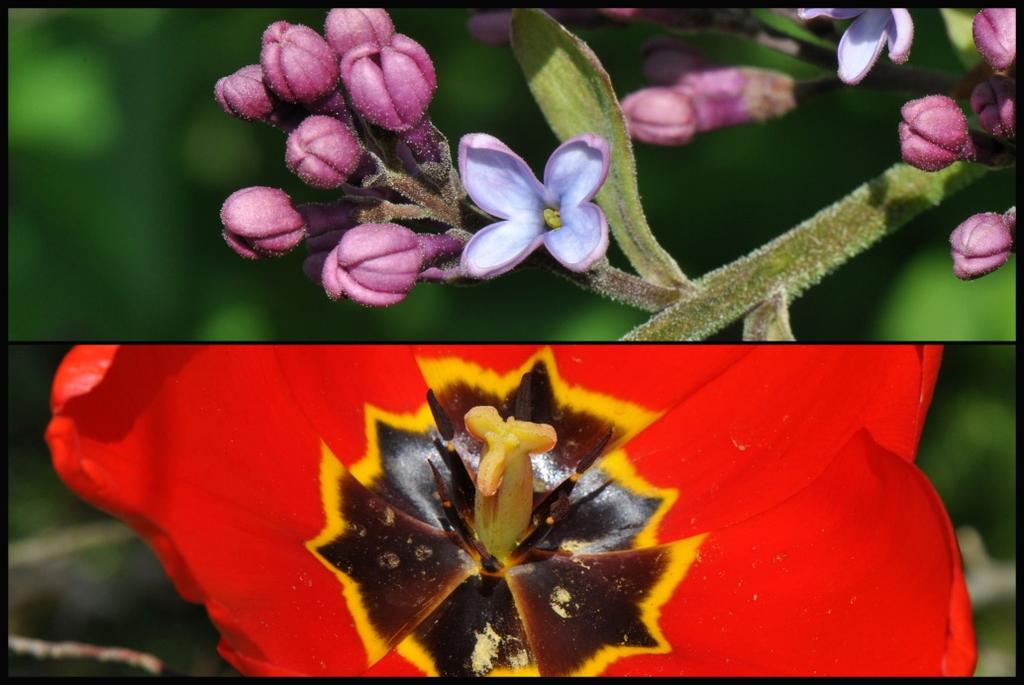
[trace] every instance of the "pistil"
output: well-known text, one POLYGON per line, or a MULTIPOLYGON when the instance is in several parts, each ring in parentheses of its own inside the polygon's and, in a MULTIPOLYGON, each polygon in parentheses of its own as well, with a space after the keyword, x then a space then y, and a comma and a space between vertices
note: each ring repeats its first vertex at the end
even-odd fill
POLYGON ((465 426, 472 436, 485 442, 486 449, 480 461, 476 482, 475 509, 475 527, 477 536, 489 552, 500 561, 504 561, 530 526, 533 507, 533 474, 530 456, 547 452, 555 446, 557 439, 553 426, 517 420, 513 416, 504 421, 493 406, 477 406, 465 414, 465 426))

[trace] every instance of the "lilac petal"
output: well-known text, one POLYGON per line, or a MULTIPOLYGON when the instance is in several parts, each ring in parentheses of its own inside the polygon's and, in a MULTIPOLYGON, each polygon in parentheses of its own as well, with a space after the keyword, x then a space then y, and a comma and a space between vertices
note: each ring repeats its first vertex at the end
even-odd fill
POLYGON ((597 205, 588 202, 575 207, 563 207, 561 213, 562 227, 548 232, 544 234, 544 243, 553 257, 569 270, 577 272, 584 272, 606 253, 609 242, 607 221, 603 212, 597 205))
POLYGON ((840 20, 851 19, 858 16, 864 12, 864 8, 803 8, 798 10, 798 15, 800 19, 807 20, 819 17, 826 17, 835 20, 840 20))
POLYGON ((553 152, 548 161, 544 173, 544 184, 547 190, 555 196, 557 205, 574 207, 593 198, 606 179, 609 169, 609 144, 604 138, 591 134, 582 134, 568 140, 553 152))
POLYGON ((877 60, 885 41, 885 27, 892 17, 890 9, 869 9, 851 24, 840 41, 838 48, 839 69, 838 74, 842 81, 851 85, 857 84, 866 76, 877 60))
POLYGON ((461 268, 466 274, 475 278, 490 278, 509 271, 528 257, 544 241, 544 224, 539 214, 534 222, 527 219, 498 222, 485 227, 475 234, 465 246, 461 259, 461 268))
POLYGON ((508 219, 530 215, 534 216, 538 222, 545 207, 545 190, 524 161, 498 139, 486 134, 478 133, 464 135, 459 144, 459 168, 463 183, 471 199, 484 211, 499 218, 508 219))
POLYGON ((909 58, 911 46, 914 35, 914 27, 912 18, 908 10, 904 8, 891 8, 892 18, 887 24, 885 30, 889 48, 888 53, 890 59, 894 62, 902 64, 909 58))

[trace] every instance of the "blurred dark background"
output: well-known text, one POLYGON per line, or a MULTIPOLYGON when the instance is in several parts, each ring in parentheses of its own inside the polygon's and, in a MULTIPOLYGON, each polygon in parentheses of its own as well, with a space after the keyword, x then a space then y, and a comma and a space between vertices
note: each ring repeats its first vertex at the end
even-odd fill
MULTIPOLYGON (((26 542, 35 547, 73 526, 112 519, 77 499, 57 478, 42 438, 49 417, 48 395, 53 373, 66 348, 61 346, 9 346, 8 428, 9 436, 8 479, 8 631, 49 640, 75 640, 128 647, 156 654, 174 669, 196 675, 232 673, 216 652, 217 635, 201 608, 178 598, 149 549, 134 537, 68 554, 56 554, 45 561, 11 564, 26 557, 26 542)), ((1015 351, 1014 346, 948 345, 916 462, 936 486, 955 527, 970 526, 979 533, 993 559, 979 561, 964 548, 970 578, 977 578, 975 616, 980 649, 979 674, 1008 675, 1015 672, 1015 600, 997 594, 998 579, 985 573, 1000 570, 1012 580, 1016 548, 1015 461, 1016 436, 1015 351)), ((24 656, 9 656, 8 674, 59 675, 81 674, 102 675, 139 673, 127 667, 84 661, 38 661, 24 656)))
MULTIPOLYGON (((211 95, 216 79, 258 59, 260 35, 269 22, 282 18, 321 29, 326 10, 126 10, 9 9, 9 338, 18 340, 151 339, 604 339, 618 337, 645 318, 641 312, 601 300, 550 274, 530 271, 466 289, 421 284, 405 303, 383 312, 331 301, 301 274, 301 250, 281 260, 251 263, 238 259, 220 238, 219 207, 231 191, 250 185, 282 186, 299 202, 331 199, 331 194, 306 188, 283 166, 284 136, 270 127, 243 123, 222 113, 211 95)), ((900 95, 847 89, 817 99, 779 121, 704 134, 684 149, 636 145, 640 188, 654 233, 694 278, 761 245, 897 162, 900 95)), ((858 257, 796 302, 791 315, 798 339, 1012 339, 1015 334, 1015 259, 993 275, 965 285, 951 277, 947 235, 964 218, 978 211, 1003 211, 1015 203, 1013 170, 993 174, 858 257)), ((395 10, 396 26, 426 46, 436 65, 440 87, 430 113, 452 142, 467 132, 484 131, 500 137, 539 171, 557 142, 533 101, 510 50, 478 44, 465 32, 465 10, 395 10)), ((648 24, 580 32, 604 62, 620 97, 642 86, 640 46, 660 29, 648 24)), ((729 37, 704 37, 693 40, 717 61, 773 67, 803 78, 824 73, 729 37)), ((936 10, 914 10, 916 32, 911 65, 961 72, 936 10)), ((612 263, 627 266, 614 245, 612 263)), ((738 325, 723 336, 739 337, 738 325)))

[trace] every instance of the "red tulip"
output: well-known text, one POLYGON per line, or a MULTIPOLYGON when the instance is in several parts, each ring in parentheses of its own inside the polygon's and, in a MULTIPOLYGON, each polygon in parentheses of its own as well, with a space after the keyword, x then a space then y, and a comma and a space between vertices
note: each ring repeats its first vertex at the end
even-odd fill
POLYGON ((624 675, 763 674, 971 674, 975 659, 973 626, 956 543, 942 503, 913 462, 941 351, 911 346, 683 346, 173 347, 76 347, 56 372, 47 437, 59 475, 82 497, 128 522, 150 543, 185 599, 203 603, 221 633, 220 653, 247 674, 477 674, 506 671, 624 675), (536 530, 494 570, 464 533, 473 523, 457 512, 482 448, 463 428, 464 411, 480 404, 553 426, 558 438, 554 449, 532 459, 538 491, 570 492, 537 505, 536 530), (438 397, 433 415, 425 397, 429 387, 438 397))

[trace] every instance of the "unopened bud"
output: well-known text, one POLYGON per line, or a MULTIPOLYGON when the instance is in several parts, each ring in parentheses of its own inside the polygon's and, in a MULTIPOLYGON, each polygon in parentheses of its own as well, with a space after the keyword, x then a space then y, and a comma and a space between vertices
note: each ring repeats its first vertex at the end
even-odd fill
POLYGON ((987 212, 973 215, 955 229, 950 236, 954 275, 963 280, 970 280, 987 274, 997 269, 1007 261, 1013 245, 1013 235, 1004 218, 997 213, 987 212))
POLYGON ((975 157, 974 145, 969 135, 966 118, 955 101, 944 95, 933 95, 907 102, 901 110, 903 121, 899 126, 899 133, 902 156, 906 163, 926 171, 938 171, 959 160, 969 160, 975 157))
POLYGON ((765 121, 782 116, 796 107, 793 79, 783 73, 753 68, 719 67, 694 71, 681 78, 679 89, 690 97, 696 113, 699 131, 708 131, 739 124, 765 121))
POLYGON ((978 116, 979 122, 985 130, 994 135, 1005 138, 1015 138, 1015 129, 1016 117, 1015 110, 1016 88, 1014 79, 997 75, 982 83, 978 84, 972 94, 970 101, 971 108, 978 116))
POLYGON ((322 283, 328 295, 333 299, 346 297, 367 306, 388 306, 400 302, 414 286, 424 262, 424 254, 416 233, 396 224, 362 224, 346 232, 337 245, 326 258, 322 273, 322 283))
POLYGON ((644 61, 643 70, 648 81, 657 86, 678 86, 683 78, 692 72, 708 67, 708 62, 696 49, 681 41, 665 36, 658 36, 648 41, 643 47, 644 61))
POLYGON ((306 118, 298 128, 290 134, 287 143, 286 163, 290 170, 311 186, 324 189, 337 188, 344 184, 359 165, 364 153, 358 140, 350 128, 340 121, 329 116, 313 115, 306 118))
POLYGON ((381 47, 366 43, 348 51, 341 62, 341 75, 352 101, 352 106, 371 123, 392 131, 406 131, 421 121, 436 89, 436 76, 433 64, 424 48, 412 39, 401 34, 395 34, 388 46, 381 47))
POLYGON ((511 10, 483 10, 473 14, 467 22, 467 30, 473 38, 488 45, 497 46, 504 46, 510 43, 510 34, 511 10))
POLYGON ((622 110, 627 122, 630 134, 634 139, 653 144, 667 146, 675 146, 687 144, 696 133, 698 124, 693 105, 688 96, 676 90, 659 87, 651 87, 642 89, 624 98, 621 104, 622 110))
POLYGON ((274 109, 275 105, 274 99, 265 86, 260 65, 250 65, 241 68, 233 74, 222 78, 215 84, 215 96, 218 103, 225 112, 240 119, 261 121, 266 119, 274 109))
POLYGON ((266 187, 251 187, 237 191, 227 198, 221 210, 221 220, 224 227, 224 237, 229 246, 244 258, 255 259, 266 256, 275 257, 287 253, 302 241, 305 234, 305 223, 301 214, 294 208, 288 195, 279 189, 266 187))
POLYGON ((988 63, 996 70, 1006 70, 1015 62, 1016 48, 1016 8, 988 8, 981 11, 975 16, 973 24, 973 35, 976 47, 988 63))
POLYGON ((337 8, 330 11, 325 22, 325 33, 327 41, 339 57, 343 57, 350 50, 366 43, 372 44, 378 48, 388 45, 395 32, 393 23, 389 15, 383 8, 337 8))
POLYGON ((312 29, 303 25, 293 25, 282 20, 271 25, 263 35, 261 61, 265 82, 276 95, 289 102, 312 102, 324 96, 335 87, 338 79, 338 58, 324 39, 312 29))

